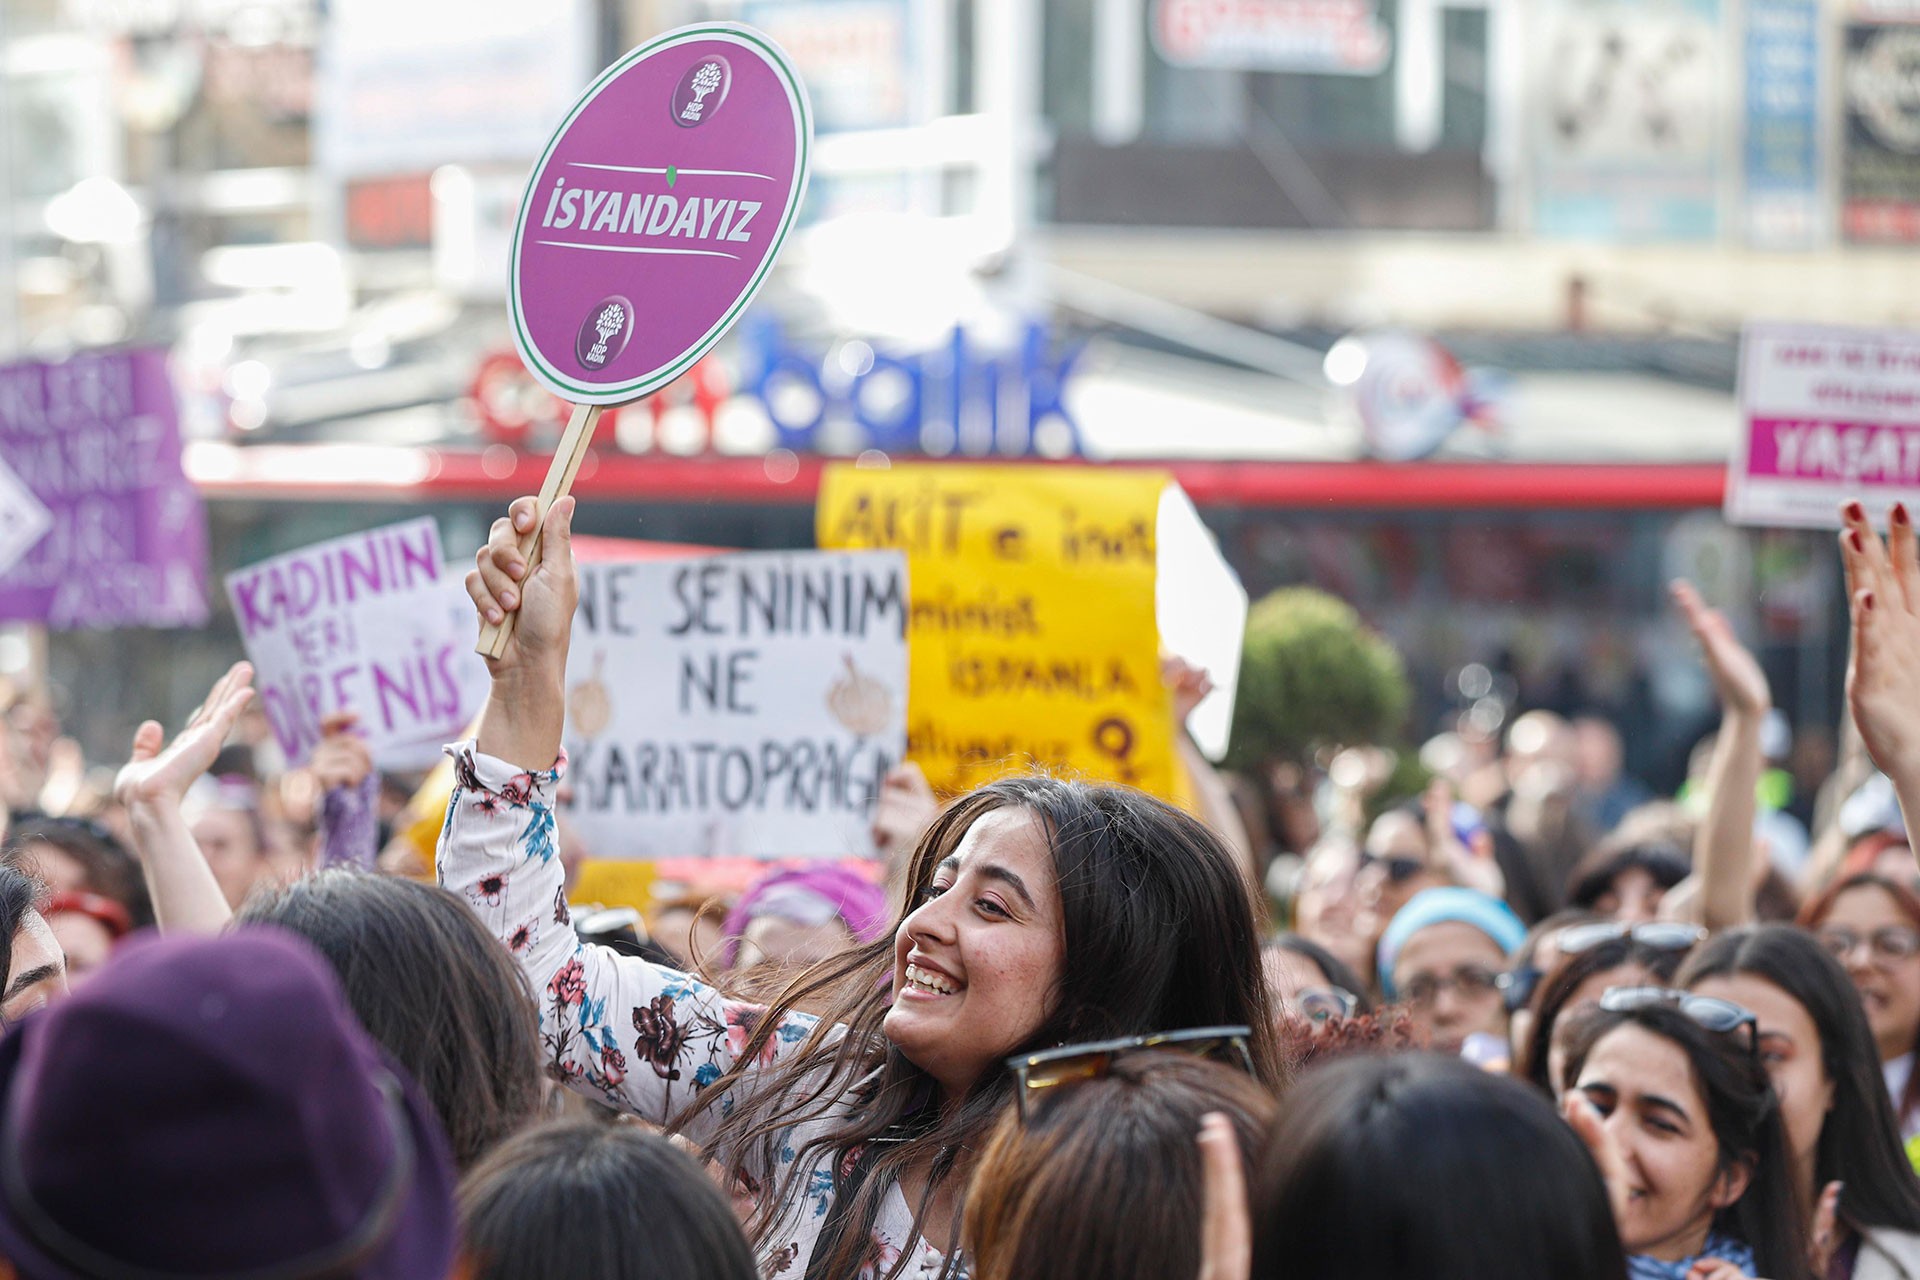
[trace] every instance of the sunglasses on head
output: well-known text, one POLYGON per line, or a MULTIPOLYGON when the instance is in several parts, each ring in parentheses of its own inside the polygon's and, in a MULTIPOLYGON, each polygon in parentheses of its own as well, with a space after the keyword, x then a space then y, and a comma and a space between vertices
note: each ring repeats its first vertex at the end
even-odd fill
POLYGON ((1630 1012, 1653 1006, 1672 1007, 1706 1030, 1716 1033, 1744 1033, 1742 1039, 1749 1052, 1757 1051, 1757 1016, 1742 1006, 1727 1000, 1659 987, 1617 987, 1607 989, 1601 996, 1600 1009, 1610 1012, 1630 1012))
POLYGON ((1007 1058, 1005 1063, 1015 1074, 1017 1109, 1021 1123, 1026 1124, 1033 1095, 1056 1086, 1106 1077, 1116 1057, 1136 1050, 1168 1049, 1237 1064, 1249 1074, 1255 1073, 1249 1047, 1250 1027, 1240 1025, 1182 1029, 1069 1046, 1007 1058))
POLYGON ((1639 946, 1658 951, 1685 952, 1705 939, 1708 931, 1700 926, 1681 922, 1659 921, 1633 924, 1604 921, 1570 927, 1560 933, 1555 944, 1561 954, 1567 956, 1578 955, 1617 939, 1628 938, 1639 946))

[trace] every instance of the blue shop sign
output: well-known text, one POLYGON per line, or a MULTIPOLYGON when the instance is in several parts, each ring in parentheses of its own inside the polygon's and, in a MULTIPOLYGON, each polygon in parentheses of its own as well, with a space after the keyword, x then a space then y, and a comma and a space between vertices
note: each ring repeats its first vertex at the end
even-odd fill
POLYGON ((1079 456, 1083 450, 1079 428, 1062 401, 1065 388, 1084 349, 1084 341, 1066 339, 1041 322, 1027 323, 1016 349, 992 352, 957 326, 943 346, 921 352, 895 353, 858 340, 840 342, 825 354, 800 348, 777 322, 763 319, 744 328, 743 390, 762 401, 781 446, 797 453, 880 451, 890 454, 993 456, 1079 456))

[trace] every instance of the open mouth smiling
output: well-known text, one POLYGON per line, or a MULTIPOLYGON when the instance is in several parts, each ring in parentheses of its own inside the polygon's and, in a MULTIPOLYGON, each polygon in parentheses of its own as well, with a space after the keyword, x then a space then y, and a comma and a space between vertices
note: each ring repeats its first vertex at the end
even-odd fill
POLYGON ((918 994, 939 996, 955 994, 961 988, 958 984, 937 971, 910 962, 905 969, 905 981, 908 989, 918 994))

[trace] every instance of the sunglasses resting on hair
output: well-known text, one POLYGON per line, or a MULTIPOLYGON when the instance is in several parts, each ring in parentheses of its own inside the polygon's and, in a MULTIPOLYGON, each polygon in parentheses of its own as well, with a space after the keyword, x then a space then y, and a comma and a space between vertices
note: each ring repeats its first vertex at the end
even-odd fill
POLYGON ((1723 999, 1659 987, 1611 987, 1601 995, 1600 1009, 1610 1012, 1626 1012, 1657 1005, 1674 1008, 1706 1030, 1717 1033, 1732 1033, 1744 1031, 1743 1039, 1750 1053, 1757 1051, 1757 1016, 1742 1006, 1723 999))
POLYGON ((1235 1063, 1252 1075, 1254 1070, 1249 1047, 1250 1028, 1242 1025, 1182 1029, 1062 1047, 1008 1058, 1005 1063, 1015 1074, 1017 1107, 1021 1123, 1027 1122, 1031 1097, 1042 1090, 1106 1076, 1116 1056, 1137 1050, 1168 1049, 1235 1063))
POLYGON ((1567 956, 1578 955, 1616 939, 1628 938, 1638 945, 1654 950, 1680 952, 1689 950, 1707 937, 1707 930, 1698 925, 1668 921, 1655 921, 1632 924, 1621 922, 1599 922, 1569 927, 1560 933, 1555 944, 1560 953, 1567 956))

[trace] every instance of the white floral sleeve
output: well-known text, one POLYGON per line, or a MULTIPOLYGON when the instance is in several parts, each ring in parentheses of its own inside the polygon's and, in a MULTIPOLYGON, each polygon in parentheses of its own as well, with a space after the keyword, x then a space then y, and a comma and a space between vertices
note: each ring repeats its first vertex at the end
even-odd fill
MULTIPOLYGON (((764 1011, 761 1006, 725 999, 720 992, 685 973, 580 941, 571 925, 555 831, 553 793, 566 765, 564 754, 548 772, 530 773, 481 753, 469 741, 449 748, 457 777, 438 846, 437 873, 441 884, 464 897, 490 931, 508 947, 526 975, 538 1007, 549 1072, 569 1087, 664 1125, 738 1059, 764 1011)), ((770 1063, 806 1038, 818 1021, 802 1013, 786 1017, 762 1057, 770 1063)), ((710 1122, 731 1109, 731 1099, 722 1099, 719 1109, 705 1111, 688 1134, 705 1141, 710 1122)))

